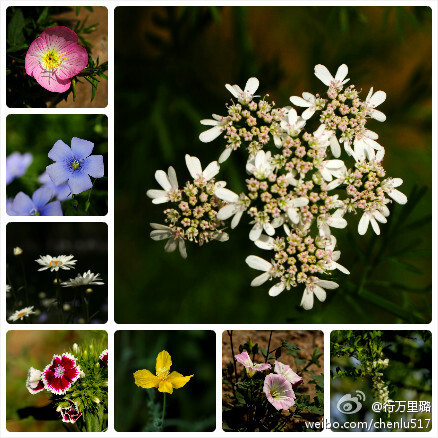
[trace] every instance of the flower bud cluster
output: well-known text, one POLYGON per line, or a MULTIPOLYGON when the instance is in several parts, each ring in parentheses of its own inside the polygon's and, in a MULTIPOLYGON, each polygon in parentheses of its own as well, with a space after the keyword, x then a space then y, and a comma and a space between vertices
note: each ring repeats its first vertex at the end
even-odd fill
POLYGON ((209 182, 202 178, 198 178, 192 182, 187 182, 182 190, 179 191, 178 201, 173 201, 175 207, 164 210, 166 217, 165 222, 169 227, 173 235, 181 239, 196 242, 201 245, 217 238, 223 231, 224 222, 217 220, 217 213, 224 203, 214 195, 216 187, 214 177, 209 182))
POLYGON ((373 397, 378 401, 383 404, 389 401, 389 390, 383 378, 383 370, 387 368, 389 364, 389 358, 383 359, 383 354, 384 353, 380 352, 380 358, 375 360, 370 360, 365 363, 365 368, 366 372, 372 380, 372 389, 373 397))

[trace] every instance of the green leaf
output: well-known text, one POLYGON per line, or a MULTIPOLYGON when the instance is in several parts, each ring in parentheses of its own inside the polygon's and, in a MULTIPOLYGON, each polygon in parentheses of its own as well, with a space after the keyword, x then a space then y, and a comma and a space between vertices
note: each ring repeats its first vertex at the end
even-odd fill
POLYGON ((286 354, 288 354, 294 357, 297 357, 297 351, 301 349, 295 345, 287 343, 288 342, 283 341, 282 344, 282 348, 283 346, 286 350, 286 354))
POLYGON ((16 9, 12 17, 8 26, 7 33, 7 41, 10 46, 16 46, 21 45, 25 43, 25 38, 23 32, 24 27, 25 23, 24 17, 21 9, 16 9))
POLYGON ((307 360, 305 359, 295 359, 295 361, 296 365, 301 366, 305 364, 306 364, 307 360))
POLYGON ((8 53, 21 51, 19 50, 22 50, 26 49, 30 46, 26 43, 15 46, 10 47, 5 51, 8 53))
POLYGON ((49 7, 47 6, 45 6, 38 19, 37 20, 37 24, 41 25, 46 23, 49 17, 49 7))

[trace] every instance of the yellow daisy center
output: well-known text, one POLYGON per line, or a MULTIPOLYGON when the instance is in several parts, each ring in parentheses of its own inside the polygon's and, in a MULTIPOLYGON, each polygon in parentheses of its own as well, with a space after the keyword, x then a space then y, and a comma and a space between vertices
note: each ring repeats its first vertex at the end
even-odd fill
POLYGON ((58 266, 58 264, 61 265, 63 264, 62 261, 56 260, 52 260, 50 263, 51 266, 58 266))
POLYGON ((20 318, 26 315, 26 312, 22 311, 23 312, 19 312, 16 316, 18 318, 20 318))
POLYGON ((53 48, 45 52, 41 59, 43 65, 46 70, 51 71, 56 70, 62 63, 64 59, 66 52, 62 53, 60 53, 54 49, 53 48))

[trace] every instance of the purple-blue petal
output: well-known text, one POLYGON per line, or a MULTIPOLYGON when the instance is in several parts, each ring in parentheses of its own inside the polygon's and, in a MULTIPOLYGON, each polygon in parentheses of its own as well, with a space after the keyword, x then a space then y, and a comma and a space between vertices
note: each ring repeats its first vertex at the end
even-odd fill
POLYGON ((27 195, 22 192, 19 192, 14 199, 11 206, 12 210, 16 215, 21 216, 29 216, 31 211, 35 209, 35 206, 31 198, 27 195))
POLYGON ((69 179, 68 184, 71 190, 72 194, 78 194, 84 192, 92 187, 92 183, 90 177, 85 173, 81 171, 77 170, 71 174, 69 179))
POLYGON ((84 159, 90 155, 91 154, 95 144, 89 141, 74 137, 71 142, 71 148, 75 158, 80 160, 84 159))
POLYGON ((47 204, 41 211, 41 215, 44 216, 63 216, 62 207, 61 209, 61 204, 59 201, 55 201, 47 204))
POLYGON ((95 178, 100 178, 104 176, 104 167, 103 156, 101 155, 93 155, 84 160, 84 161, 82 165, 82 171, 95 178))
POLYGON ((70 177, 73 171, 69 166, 61 162, 56 162, 46 167, 46 170, 52 181, 55 185, 59 185, 65 183, 70 177))
POLYGON ((39 211, 52 199, 53 195, 53 193, 51 189, 46 187, 41 187, 34 192, 32 196, 32 200, 35 206, 39 211))
POLYGON ((70 160, 74 157, 72 151, 69 146, 62 141, 63 140, 58 140, 51 149, 48 154, 48 157, 57 162, 70 160))
POLYGON ((71 192, 69 187, 67 183, 64 183, 60 185, 55 185, 46 171, 37 179, 44 187, 48 187, 52 190, 54 195, 59 201, 63 201, 67 199, 71 198, 71 192))
POLYGON ((18 152, 14 152, 6 158, 6 183, 7 185, 11 182, 17 177, 24 175, 33 160, 33 154, 29 153, 22 154, 18 152))
POLYGON ((12 209, 13 199, 7 199, 6 204, 6 211, 9 216, 16 216, 16 214, 12 209))

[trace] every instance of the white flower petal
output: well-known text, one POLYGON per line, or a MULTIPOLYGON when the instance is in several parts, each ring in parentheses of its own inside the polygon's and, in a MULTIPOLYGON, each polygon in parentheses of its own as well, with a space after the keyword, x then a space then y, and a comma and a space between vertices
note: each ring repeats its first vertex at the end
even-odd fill
POLYGON ((220 167, 217 161, 213 161, 215 162, 211 162, 203 172, 203 175, 208 182, 212 178, 219 173, 220 167))
POLYGON ((236 228, 239 223, 244 211, 242 210, 238 211, 237 212, 234 216, 231 222, 231 227, 232 229, 236 228))
POLYGON ((375 218, 374 216, 370 216, 370 222, 374 231, 377 235, 380 235, 380 229, 378 223, 375 218))
POLYGON ((264 235, 261 235, 259 239, 258 240, 254 242, 256 246, 262 249, 267 250, 272 250, 273 248, 273 244, 275 240, 272 237, 264 235))
POLYGON ((170 183, 173 189, 178 189, 178 183, 176 174, 175 170, 171 165, 168 169, 168 175, 170 183))
POLYGON ((370 217, 368 213, 369 212, 364 212, 359 222, 358 228, 358 232, 360 235, 364 235, 366 232, 368 228, 370 217))
POLYGON ((235 214, 237 210, 237 206, 233 204, 230 204, 225 206, 220 209, 217 215, 217 219, 223 221, 221 220, 225 220, 229 218, 235 214))
POLYGON ((393 189, 387 192, 388 194, 393 200, 402 205, 406 204, 408 200, 406 195, 396 189, 393 189))
POLYGON ((314 115, 315 111, 316 110, 312 107, 308 108, 303 112, 301 116, 304 120, 308 120, 314 115))
POLYGON ((263 226, 260 224, 255 224, 251 230, 249 234, 249 236, 250 240, 254 241, 258 240, 263 230, 263 226))
POLYGON ((278 283, 270 288, 269 291, 269 295, 273 297, 278 296, 280 293, 284 291, 285 287, 283 283, 281 282, 278 283))
POLYGON ((377 210, 376 210, 372 213, 374 217, 377 221, 378 221, 382 223, 387 223, 387 220, 382 213, 377 210))
POLYGON ((237 85, 233 85, 227 84, 225 86, 228 91, 236 98, 238 98, 242 92, 242 90, 237 85))
POLYGON ((272 264, 258 256, 250 255, 245 260, 248 265, 249 266, 254 269, 264 271, 268 271, 272 268, 272 264))
POLYGON ((152 189, 146 192, 146 194, 149 198, 153 199, 158 198, 167 198, 168 201, 168 192, 164 190, 160 190, 152 189))
POLYGON ((319 280, 314 281, 315 284, 326 289, 335 289, 339 287, 339 286, 340 285, 335 282, 327 280, 321 280, 317 279, 319 280))
POLYGON ((196 157, 186 154, 185 159, 188 170, 193 179, 195 179, 202 175, 202 167, 199 159, 196 157))
POLYGON ((298 96, 292 96, 291 95, 290 100, 294 105, 302 107, 308 107, 312 106, 312 103, 298 96))
POLYGON ((207 143, 212 141, 219 137, 223 131, 222 126, 215 126, 201 133, 199 136, 200 141, 207 143))
POLYGON ((232 149, 230 148, 226 148, 219 157, 218 162, 221 163, 225 162, 230 156, 232 152, 232 149))
POLYGON ((162 170, 157 170, 155 173, 155 177, 156 181, 160 184, 163 189, 167 191, 171 190, 172 187, 169 181, 167 174, 162 170))
POLYGON ((341 153, 341 148, 338 140, 336 136, 337 135, 332 135, 329 140, 330 144, 330 148, 333 155, 333 156, 337 158, 340 157, 341 153))
POLYGON ((306 310, 309 310, 313 308, 314 296, 313 292, 308 288, 310 287, 306 287, 306 288, 304 291, 300 305, 306 310))
POLYGON ((373 106, 374 107, 376 107, 383 103, 386 99, 386 93, 383 91, 379 90, 373 94, 372 95, 370 99, 367 98, 367 102, 373 106))
POLYGON ((245 87, 245 91, 252 95, 254 95, 259 86, 259 81, 257 78, 253 77, 252 77, 248 79, 248 80, 245 87))
POLYGON ((253 287, 255 287, 259 286, 263 284, 270 278, 270 274, 268 272, 264 272, 264 273, 260 275, 253 279, 250 285, 253 287))
POLYGON ((348 78, 346 81, 345 78, 348 73, 348 68, 346 64, 342 64, 338 69, 336 74, 335 76, 335 80, 338 81, 342 83, 344 83, 348 81, 348 78))
POLYGON ((386 121, 386 115, 382 112, 378 110, 373 110, 371 113, 371 117, 376 120, 380 122, 382 122, 386 121))
POLYGON ((166 244, 164 248, 165 251, 170 253, 171 252, 175 251, 178 245, 178 240, 172 237, 171 237, 166 244))
POLYGON ((318 300, 322 302, 325 301, 326 297, 326 291, 321 287, 316 284, 314 284, 313 289, 313 291, 318 300))
POLYGON ((165 240, 171 237, 171 235, 170 231, 166 230, 153 230, 152 232, 151 230, 150 236, 154 241, 158 241, 165 240))
POLYGON ((314 72, 315 76, 323 82, 326 86, 330 86, 331 83, 334 79, 330 72, 329 71, 324 65, 319 64, 315 66, 314 72))
POLYGON ((186 259, 187 257, 187 253, 185 244, 184 240, 180 239, 178 245, 180 254, 183 259, 186 259))
POLYGON ((225 188, 220 188, 215 190, 215 194, 218 198, 227 202, 234 203, 238 202, 239 197, 237 194, 230 190, 225 188))

